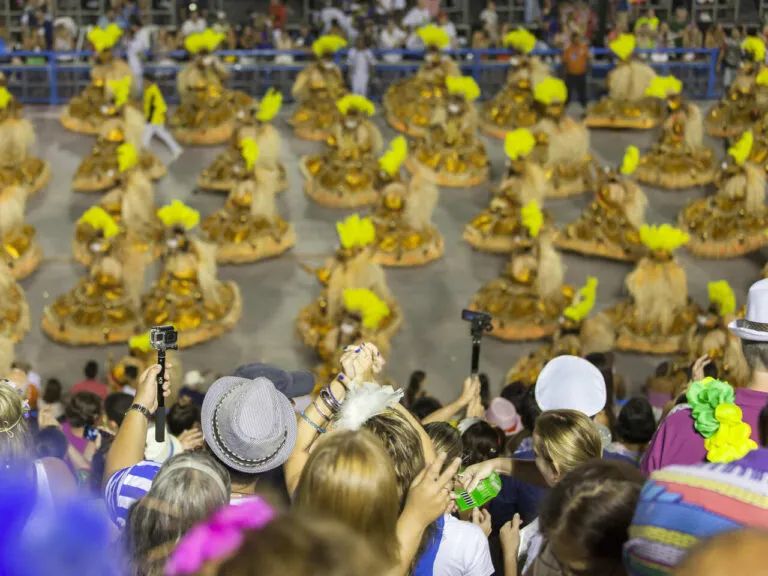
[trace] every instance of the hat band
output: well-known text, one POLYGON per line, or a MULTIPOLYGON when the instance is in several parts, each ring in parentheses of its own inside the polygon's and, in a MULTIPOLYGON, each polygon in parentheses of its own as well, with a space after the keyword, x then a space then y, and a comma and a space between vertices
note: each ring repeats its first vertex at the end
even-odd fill
POLYGON ((756 322, 745 319, 737 319, 737 326, 741 328, 751 329, 751 330, 768 333, 768 323, 764 323, 756 322))

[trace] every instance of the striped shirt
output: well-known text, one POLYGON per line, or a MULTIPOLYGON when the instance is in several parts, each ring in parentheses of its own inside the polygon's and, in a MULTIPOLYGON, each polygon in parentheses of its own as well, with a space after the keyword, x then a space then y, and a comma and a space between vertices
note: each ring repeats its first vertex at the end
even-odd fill
POLYGON ((135 465, 117 472, 110 477, 105 488, 105 500, 107 511, 111 520, 120 528, 124 527, 129 509, 149 491, 153 481, 162 466, 162 463, 146 460, 135 465))

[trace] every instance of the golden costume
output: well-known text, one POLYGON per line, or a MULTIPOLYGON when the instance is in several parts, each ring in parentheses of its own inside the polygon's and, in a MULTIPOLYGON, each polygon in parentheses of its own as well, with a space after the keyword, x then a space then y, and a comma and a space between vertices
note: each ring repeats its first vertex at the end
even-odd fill
POLYGON ((93 222, 99 229, 99 237, 88 246, 94 254, 86 277, 80 280, 75 287, 43 309, 42 330, 52 339, 63 344, 76 345, 102 345, 124 342, 144 329, 139 312, 141 290, 143 286, 144 256, 131 252, 127 244, 115 242, 120 234, 119 226, 103 209, 96 207, 100 214, 98 218, 94 217, 93 222))
POLYGON ((255 140, 260 150, 258 162, 260 168, 275 172, 278 180, 278 192, 288 188, 286 166, 279 160, 281 149, 281 137, 278 130, 271 123, 282 107, 282 94, 270 88, 255 110, 247 112, 241 111, 237 117, 238 125, 235 129, 233 137, 229 145, 215 160, 210 167, 206 168, 197 179, 197 184, 201 189, 228 192, 236 185, 245 173, 245 161, 240 152, 240 142, 245 139, 255 140))
POLYGON ((91 264, 95 255, 90 245, 98 241, 102 234, 101 210, 107 212, 121 228, 120 234, 111 241, 116 244, 129 246, 132 251, 146 256, 148 261, 158 257, 164 249, 164 228, 156 213, 152 183, 142 169, 136 150, 131 143, 124 143, 117 148, 116 155, 118 162, 117 171, 119 175, 116 187, 103 197, 97 206, 101 211, 92 209, 88 211, 78 220, 73 241, 73 252, 76 260, 86 266, 91 264))
POLYGON ((480 96, 480 89, 472 77, 448 76, 445 81, 450 96, 445 107, 435 108, 428 134, 416 139, 413 145, 413 154, 406 160, 406 167, 413 173, 441 186, 454 187, 472 187, 483 183, 488 180, 490 172, 490 164, 487 153, 477 131, 477 113, 472 103, 480 96))
POLYGON ((646 93, 656 74, 650 66, 639 59, 633 57, 636 43, 635 35, 623 34, 608 46, 618 59, 616 66, 608 75, 607 81, 608 95, 589 108, 585 124, 590 128, 641 129, 650 129, 660 124, 664 117, 663 107, 654 99, 646 97, 646 93))
POLYGON ((728 161, 717 177, 718 190, 715 195, 690 202, 679 215, 679 226, 692 236, 687 248, 696 255, 705 258, 732 258, 756 251, 768 243, 768 237, 765 232, 768 225, 768 210, 765 204, 766 175, 763 168, 752 163, 748 159, 751 152, 753 137, 751 132, 746 132, 738 142, 728 150, 728 161))
POLYGON ((425 137, 431 132, 433 119, 437 112, 446 108, 449 95, 446 85, 446 78, 462 76, 458 66, 450 56, 441 54, 441 51, 450 47, 450 38, 444 29, 428 24, 416 31, 426 48, 423 64, 415 74, 391 84, 384 95, 383 104, 387 120, 392 127, 399 131, 415 137, 425 137))
POLYGON ((142 315, 146 326, 171 324, 179 331, 179 348, 192 346, 220 336, 235 326, 242 313, 241 291, 236 283, 219 281, 217 277, 215 246, 189 237, 188 232, 199 223, 199 213, 178 201, 173 203, 160 209, 158 215, 165 225, 173 233, 160 277, 142 299, 142 315))
POLYGON ((234 131, 236 119, 240 111, 248 113, 253 104, 253 99, 244 92, 227 90, 225 83, 229 72, 213 53, 216 48, 226 36, 207 29, 203 32, 190 34, 185 39, 185 47, 192 59, 177 76, 177 87, 180 98, 180 103, 170 120, 169 125, 177 142, 187 146, 199 145, 203 146, 221 144, 231 139, 234 131))
POLYGON ((113 117, 116 113, 111 101, 111 95, 107 84, 111 81, 117 81, 132 77, 132 72, 127 62, 115 56, 114 49, 123 34, 118 25, 112 24, 104 29, 94 27, 88 33, 88 39, 96 51, 95 64, 91 70, 91 82, 79 96, 73 97, 63 111, 60 119, 63 126, 67 129, 75 132, 87 134, 98 134, 103 123, 113 117))
POLYGON ((342 72, 334 62, 334 54, 347 46, 346 40, 337 36, 330 35, 321 37, 313 43, 312 48, 317 60, 302 70, 297 77, 292 89, 292 96, 297 104, 295 112, 289 121, 294 130, 296 136, 303 139, 319 141, 326 140, 331 137, 334 127, 338 121, 338 112, 336 104, 347 92, 342 72))
MULTIPOLYGON (((760 165, 768 174, 768 114, 760 113, 760 119, 753 123, 752 130, 754 137, 754 141, 749 160, 754 163, 760 165)), ((758 107, 764 111, 768 106, 768 68, 762 68, 757 75, 756 82, 758 93, 758 107)))
POLYGON ((534 97, 541 119, 531 130, 535 136, 537 144, 530 158, 542 165, 551 184, 548 190, 548 196, 562 198, 594 190, 596 182, 596 163, 589 153, 590 141, 589 132, 583 123, 576 121, 564 114, 567 100, 567 90, 563 81, 553 77, 548 77, 537 84, 534 90, 534 97))
POLYGON ((679 351, 688 328, 695 323, 700 310, 699 306, 689 300, 685 270, 674 260, 673 251, 688 242, 688 234, 665 224, 659 227, 643 226, 640 230, 641 240, 648 250, 648 255, 640 260, 632 273, 624 281, 632 299, 605 311, 597 317, 615 328, 617 336, 616 347, 621 351, 651 354, 672 354, 679 351))
MULTIPOLYGON (((530 246, 534 241, 523 224, 521 213, 523 207, 532 202, 541 205, 548 194, 551 184, 540 165, 529 159, 537 141, 529 130, 522 128, 507 134, 505 141, 505 152, 508 158, 507 174, 492 198, 489 207, 478 214, 466 225, 463 237, 476 250, 494 253, 510 253, 530 246)), ((549 227, 553 221, 551 216, 547 211, 543 211, 544 224, 549 227)))
POLYGON ((593 201, 584 211, 578 220, 568 225, 558 236, 555 243, 559 249, 575 252, 590 256, 595 256, 623 261, 637 261, 644 255, 646 250, 640 240, 639 230, 645 223, 645 211, 648 203, 646 195, 640 187, 630 179, 639 161, 639 150, 631 145, 626 151, 620 171, 604 172, 601 176, 601 183, 593 201))
POLYGON ((24 291, 14 278, 11 271, 4 261, 0 259, 0 337, 6 337, 12 342, 21 342, 30 328, 30 319, 29 308, 24 291))
POLYGON ((470 309, 491 314, 493 327, 491 335, 509 341, 535 340, 551 336, 556 332, 560 316, 573 298, 574 289, 563 284, 564 269, 560 256, 554 248, 551 231, 542 231, 543 215, 535 202, 531 202, 522 211, 523 223, 534 240, 531 246, 521 249, 513 254, 501 277, 484 286, 472 297, 470 309))
POLYGON ((664 123, 661 136, 650 152, 641 158, 635 174, 638 181, 657 187, 672 189, 682 189, 709 184, 714 180, 717 164, 714 152, 703 144, 703 122, 701 112, 695 104, 684 102, 681 95, 682 82, 672 76, 654 78, 646 94, 667 102, 667 106, 670 114, 664 123))
POLYGON ((522 27, 505 35, 504 45, 512 48, 515 53, 509 62, 510 67, 504 88, 493 98, 482 105, 480 128, 486 134, 501 139, 505 138, 507 133, 518 128, 530 128, 539 121, 539 112, 534 103, 533 90, 536 85, 551 74, 551 69, 537 57, 529 54, 535 49, 536 37, 522 27))
POLYGON ((325 349, 335 352, 336 345, 329 346, 326 339, 335 329, 342 328, 347 314, 344 298, 345 291, 352 289, 364 289, 370 291, 387 306, 388 312, 380 321, 374 330, 368 331, 369 341, 387 344, 402 325, 402 311, 388 288, 384 271, 381 266, 373 261, 373 249, 375 238, 375 229, 369 218, 360 219, 356 214, 337 224, 341 245, 337 252, 334 259, 330 260, 325 267, 317 271, 318 278, 324 286, 321 295, 312 303, 306 306, 300 311, 296 326, 298 336, 303 343, 318 350, 325 349))
POLYGON ((243 139, 241 143, 241 154, 244 159, 244 174, 231 191, 224 207, 205 219, 201 226, 207 240, 217 247, 216 254, 217 262, 238 264, 257 261, 278 256, 295 245, 296 237, 293 227, 278 215, 275 204, 275 196, 277 192, 277 173, 259 167, 258 162, 260 148, 254 139, 243 139))
POLYGON ((19 280, 27 277, 37 269, 42 259, 42 251, 37 239, 36 228, 24 223, 24 215, 27 193, 25 189, 19 186, 0 188, 0 244, 3 248, 0 252, 0 261, 8 266, 14 279, 19 280))
POLYGON ((14 349, 14 343, 10 338, 4 335, 0 335, 0 378, 7 377, 10 373, 15 360, 14 349))
POLYGON ((374 114, 375 108, 372 102, 360 95, 346 95, 336 103, 340 116, 339 120, 333 128, 332 135, 328 140, 328 148, 325 153, 306 156, 301 160, 301 168, 306 180, 304 189, 307 195, 321 205, 334 208, 353 208, 374 204, 378 198, 376 186, 379 167, 377 157, 383 146, 382 137, 377 127, 368 118, 374 114))

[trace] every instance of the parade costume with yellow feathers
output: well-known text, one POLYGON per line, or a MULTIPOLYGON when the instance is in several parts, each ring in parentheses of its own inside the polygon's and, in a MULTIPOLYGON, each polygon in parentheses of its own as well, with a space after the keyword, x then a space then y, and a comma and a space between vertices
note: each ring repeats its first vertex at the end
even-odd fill
POLYGON ((29 306, 24 291, 14 278, 11 271, 2 259, 0 261, 0 337, 5 337, 13 343, 21 341, 30 329, 30 319, 29 306))
POLYGON ((588 110, 586 125, 591 128, 635 129, 648 129, 657 126, 665 116, 663 108, 658 102, 646 95, 648 89, 656 74, 650 66, 633 56, 637 39, 632 35, 623 34, 610 43, 609 47, 617 59, 616 66, 608 75, 607 82, 608 94, 588 110))
POLYGON ((160 277, 142 299, 142 316, 146 326, 171 324, 179 331, 179 348, 192 346, 218 337, 234 327, 242 313, 242 304, 239 286, 233 282, 222 282, 217 279, 216 246, 191 237, 191 231, 200 221, 199 213, 177 200, 159 210, 157 214, 169 232, 168 250, 160 277))
POLYGON ((243 139, 253 139, 257 144, 260 151, 258 161, 259 168, 273 172, 277 181, 278 191, 283 191, 288 187, 285 165, 279 160, 281 149, 281 137, 279 132, 271 123, 282 107, 283 96, 270 88, 267 93, 253 110, 239 113, 237 119, 238 124, 234 131, 232 139, 226 150, 217 157, 210 167, 206 168, 197 179, 198 186, 203 189, 224 192, 229 192, 245 174, 245 161, 241 153, 240 144, 243 139))
POLYGON ((535 340, 551 336, 556 332, 560 317, 574 296, 574 289, 563 284, 564 270, 560 255, 553 246, 552 232, 543 228, 544 218, 537 204, 533 201, 522 209, 523 223, 533 241, 530 245, 515 252, 500 278, 484 286, 472 297, 470 309, 491 314, 493 329, 490 335, 509 341, 535 340))
POLYGON ((641 259, 624 281, 632 299, 605 311, 598 316, 598 320, 614 327, 617 336, 616 348, 622 351, 649 354, 671 354, 679 351, 685 334, 690 326, 694 324, 700 311, 699 306, 689 300, 685 270, 674 259, 673 252, 689 241, 688 234, 667 224, 657 227, 644 225, 640 230, 640 237, 647 250, 647 255, 641 259))
POLYGON ((9 267, 13 278, 17 280, 25 278, 34 272, 40 264, 42 257, 42 251, 38 242, 36 230, 24 222, 24 214, 27 196, 27 192, 22 186, 8 186, 0 189, 0 261, 9 267))
POLYGON ((515 52, 509 62, 510 66, 505 86, 494 98, 484 103, 482 107, 480 123, 481 130, 488 135, 501 139, 509 132, 517 128, 529 128, 539 121, 539 111, 534 104, 533 91, 537 84, 552 74, 551 69, 536 56, 530 54, 535 48, 536 36, 521 27, 509 33, 504 38, 504 44, 515 52))
POLYGON ((473 104, 480 95, 480 88, 472 77, 449 76, 444 80, 449 95, 446 105, 435 109, 428 132, 424 137, 417 138, 413 144, 413 154, 406 160, 406 167, 413 173, 441 186, 454 187, 472 187, 487 181, 490 173, 490 164, 486 150, 477 133, 477 113, 473 104))
POLYGON ((72 189, 79 192, 99 192, 112 189, 120 185, 121 175, 119 168, 118 150, 125 144, 130 144, 138 154, 138 169, 142 170, 149 179, 156 180, 166 175, 166 168, 154 154, 142 148, 142 141, 146 122, 141 112, 130 104, 131 76, 119 80, 107 82, 107 86, 109 90, 113 114, 110 118, 103 121, 99 128, 97 141, 91 152, 80 164, 73 179, 72 189))
POLYGON ((328 342, 342 337, 349 314, 344 297, 345 292, 352 289, 370 291, 387 306, 388 314, 381 317, 376 326, 367 331, 367 336, 378 345, 387 345, 402 324, 402 310, 388 288, 384 271, 381 266, 373 261, 373 253, 375 246, 375 228, 370 219, 354 215, 336 225, 341 244, 333 259, 328 261, 325 267, 317 271, 317 277, 324 286, 320 296, 312 303, 301 309, 297 321, 297 334, 303 343, 318 350, 335 351, 338 346, 334 343, 329 346, 328 342))
POLYGON ((112 99, 108 83, 132 77, 132 72, 127 62, 115 56, 116 46, 123 33, 117 25, 111 24, 105 29, 94 27, 88 33, 88 39, 96 51, 95 64, 91 70, 91 82, 80 95, 72 98, 66 108, 62 111, 61 120, 63 126, 67 129, 75 132, 87 134, 98 134, 104 122, 115 116, 116 111, 112 103, 112 99))
POLYGON ((426 48, 424 61, 416 74, 393 83, 388 88, 384 96, 383 104, 387 120, 392 127, 399 131, 415 137, 425 136, 430 130, 434 115, 437 111, 446 107, 449 93, 446 87, 446 79, 451 76, 456 77, 461 75, 459 67, 450 56, 441 52, 450 47, 450 37, 443 29, 433 25, 427 25, 416 31, 426 48))
POLYGON ((121 232, 119 226, 106 211, 99 207, 93 207, 88 217, 89 225, 98 233, 98 237, 87 246, 93 253, 87 276, 79 281, 76 286, 43 309, 42 329, 49 337, 58 342, 71 345, 103 345, 124 342, 144 329, 139 312, 145 260, 144 255, 132 252, 128 244, 120 241, 121 232))
POLYGON ((644 192, 631 178, 639 162, 639 150, 631 145, 627 150, 620 170, 603 171, 600 176, 600 184, 593 201, 577 221, 570 224, 557 236, 556 245, 560 249, 579 253, 590 256, 595 256, 624 261, 636 261, 645 254, 645 249, 640 240, 639 230, 645 223, 645 212, 648 201, 644 192))
POLYGON ((703 122, 701 112, 696 105, 684 101, 681 94, 683 82, 672 76, 654 78, 646 94, 666 103, 670 114, 663 126, 663 131, 658 141, 649 153, 641 158, 635 176, 638 181, 658 187, 673 189, 681 189, 709 184, 714 180, 716 169, 716 160, 713 150, 703 145, 703 122))
POLYGON ((706 128, 709 134, 719 137, 732 138, 737 137, 746 130, 750 130, 766 110, 765 89, 757 86, 757 79, 764 68, 766 49, 764 41, 760 37, 749 36, 742 43, 741 47, 746 56, 735 78, 729 87, 723 99, 710 109, 706 118, 706 128), (758 91, 762 93, 758 99, 758 91))
POLYGON ((754 141, 749 160, 754 163, 760 165, 768 174, 768 114, 766 114, 768 106, 766 95, 768 91, 768 68, 763 67, 757 75, 756 80, 756 84, 758 92, 757 105, 760 118, 752 124, 752 129, 754 136, 754 141))
POLYGON ((753 142, 752 132, 745 132, 739 141, 729 148, 727 161, 716 177, 718 190, 715 195, 690 202, 679 215, 679 224, 692 238, 686 247, 699 257, 720 259, 737 257, 757 250, 768 243, 765 230, 768 225, 768 210, 765 204, 766 175, 764 169, 749 161, 753 142))
POLYGON ((335 54, 348 46, 345 39, 333 35, 321 36, 311 47, 317 59, 299 73, 292 88, 292 96, 297 104, 295 112, 289 121, 297 137, 309 140, 321 141, 330 138, 338 119, 338 112, 336 104, 347 92, 342 72, 334 61, 335 54))
POLYGON ((207 240, 217 247, 216 258, 219 263, 230 263, 237 264, 251 262, 278 256, 295 245, 296 237, 293 227, 279 216, 275 204, 275 197, 278 185, 277 173, 260 167, 258 161, 261 150, 254 139, 243 139, 241 143, 241 155, 244 161, 244 171, 240 179, 233 187, 224 207, 205 219, 201 226, 207 240))
POLYGON ((227 90, 225 83, 229 73, 214 52, 225 36, 207 28, 204 32, 189 34, 185 40, 185 47, 192 59, 177 76, 177 87, 180 98, 180 104, 171 118, 169 124, 176 139, 180 144, 202 146, 220 144, 232 138, 236 118, 241 111, 248 112, 253 104, 253 99, 243 92, 227 90))
POLYGON ((382 138, 378 129, 369 118, 374 114, 375 108, 372 102, 360 95, 346 95, 336 103, 340 118, 327 142, 328 148, 325 153, 306 156, 301 160, 301 168, 306 180, 304 189, 307 195, 319 204, 334 208, 353 208, 374 204, 378 198, 376 186, 379 167, 377 158, 383 146, 382 138))
MULTIPOLYGON (((164 248, 164 229, 156 213, 152 183, 141 168, 136 150, 132 144, 124 143, 117 147, 117 171, 119 175, 115 187, 99 202, 98 207, 107 212, 120 227, 122 232, 112 241, 119 245, 125 243, 135 252, 146 256, 147 261, 151 261, 160 255, 164 248)), ((93 242, 97 242, 101 234, 100 227, 92 225, 91 219, 92 211, 87 211, 76 225, 73 250, 76 261, 88 266, 93 260, 94 254, 90 247, 93 242)))
POLYGON ((564 82, 558 78, 548 77, 537 84, 534 90, 534 98, 541 119, 531 130, 535 136, 537 144, 530 158, 542 165, 551 184, 548 190, 548 196, 562 198, 594 190, 596 164, 589 153, 590 141, 589 132, 583 123, 576 121, 564 114, 567 100, 567 89, 564 82))
MULTIPOLYGON (((494 253, 509 253, 531 245, 534 241, 523 224, 521 212, 523 207, 532 202, 542 205, 550 191, 551 183, 546 177, 544 169, 529 158, 536 144, 535 136, 528 129, 523 128, 507 133, 505 141, 505 152, 508 158, 507 171, 501 184, 492 197, 489 207, 478 214, 466 225, 463 237, 474 249, 494 253)), ((552 216, 544 209, 543 216, 546 227, 552 224, 552 216)))

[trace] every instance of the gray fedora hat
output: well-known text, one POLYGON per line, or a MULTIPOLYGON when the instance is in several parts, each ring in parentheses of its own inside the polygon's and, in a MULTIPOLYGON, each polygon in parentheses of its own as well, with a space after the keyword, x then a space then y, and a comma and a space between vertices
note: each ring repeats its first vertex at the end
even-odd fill
POLYGON ((250 379, 229 376, 218 379, 211 387, 204 398, 201 421, 205 441, 219 460, 227 466, 242 473, 255 474, 266 472, 279 467, 287 460, 295 445, 297 433, 296 414, 288 398, 278 391, 273 382, 265 377, 250 379))

